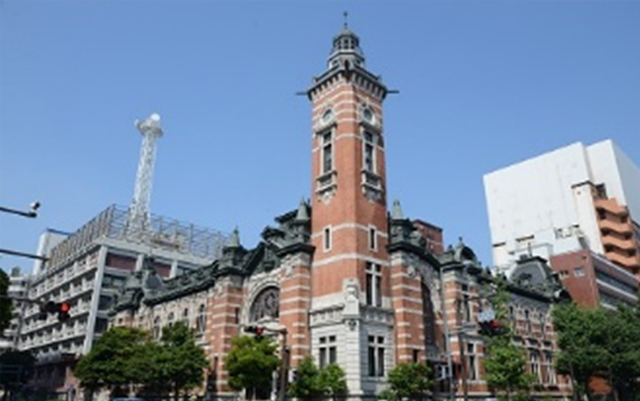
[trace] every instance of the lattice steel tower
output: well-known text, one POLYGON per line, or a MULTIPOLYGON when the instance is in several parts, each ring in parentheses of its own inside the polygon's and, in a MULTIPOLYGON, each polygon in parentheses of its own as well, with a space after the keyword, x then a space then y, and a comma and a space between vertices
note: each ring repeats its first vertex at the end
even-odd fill
POLYGON ((130 209, 128 226, 130 231, 139 235, 146 233, 150 228, 148 225, 150 221, 150 202, 156 151, 156 141, 163 135, 163 131, 160 125, 160 116, 155 113, 143 121, 136 120, 135 125, 143 137, 140 156, 135 185, 134 195, 130 209))

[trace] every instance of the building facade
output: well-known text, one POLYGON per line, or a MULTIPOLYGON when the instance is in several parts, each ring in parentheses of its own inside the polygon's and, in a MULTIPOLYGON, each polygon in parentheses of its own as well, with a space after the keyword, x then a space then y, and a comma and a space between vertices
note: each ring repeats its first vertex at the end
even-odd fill
POLYGON ((508 271, 520 256, 536 255, 547 259, 563 280, 569 280, 568 286, 577 301, 585 304, 611 306, 618 303, 635 304, 640 276, 640 170, 612 141, 608 140, 588 146, 577 143, 484 175, 484 181, 493 249, 494 265, 501 271, 508 271))
POLYGON ((640 256, 638 252, 640 209, 640 170, 612 141, 608 140, 588 146, 577 143, 493 172, 484 177, 495 264, 499 267, 517 259, 520 254, 531 252, 548 259, 552 255, 574 250, 585 247, 605 256, 635 274, 640 267, 640 256))
POLYGON ((19 335, 23 321, 23 315, 27 304, 21 300, 27 298, 29 285, 29 276, 22 273, 19 267, 13 267, 9 276, 9 286, 7 290, 7 295, 13 299, 12 304, 13 308, 12 312, 12 316, 9 327, 0 336, 0 353, 6 349, 16 349, 18 343, 19 335))
POLYGON ((39 253, 48 259, 45 264, 38 263, 30 280, 28 296, 32 301, 22 308, 22 322, 19 332, 18 349, 31 352, 38 359, 32 382, 34 388, 42 388, 52 391, 64 392, 71 387, 79 388, 71 371, 79 356, 88 352, 94 341, 108 326, 108 312, 113 305, 116 295, 130 273, 141 270, 143 259, 151 253, 154 257, 154 270, 162 277, 174 277, 208 264, 219 255, 225 239, 219 232, 157 216, 150 216, 151 229, 144 237, 128 229, 129 210, 118 206, 111 206, 73 233, 61 237, 62 233, 49 230, 44 233, 39 246, 39 253), (61 322, 56 315, 51 314, 44 320, 39 319, 40 305, 49 301, 70 303, 70 319, 61 322))
MULTIPOLYGON (((112 312, 111 324, 146 328, 158 339, 162 327, 182 320, 194 329, 211 362, 206 387, 220 394, 230 394, 224 362, 234 337, 242 334, 246 326, 258 324, 272 329, 275 341, 285 341, 289 349, 291 369, 295 369, 302 359, 311 354, 320 366, 335 362, 344 369, 351 398, 371 398, 385 388, 387 372, 400 362, 430 363, 437 375, 440 394, 483 399, 492 396, 481 375, 482 339, 473 323, 481 306, 480 298, 468 296, 492 279, 488 271, 480 266, 472 251, 463 244, 444 251, 441 228, 419 221, 405 218, 397 201, 388 212, 383 114, 383 102, 388 91, 379 77, 367 70, 358 37, 346 27, 334 39, 326 71, 316 78, 307 92, 312 108, 311 134, 312 198, 275 219, 277 226, 264 228, 259 245, 249 250, 242 245, 237 230, 214 264, 163 281, 151 264, 128 277, 112 312), (460 321, 459 301, 466 299, 467 311, 465 325, 460 321)), ((551 362, 556 344, 548 315, 558 283, 544 264, 529 271, 521 284, 511 282, 515 321, 525 321, 526 335, 520 336, 523 347, 534 349, 531 366, 539 371, 545 394, 556 396, 566 395, 567 385, 553 372, 551 362)))

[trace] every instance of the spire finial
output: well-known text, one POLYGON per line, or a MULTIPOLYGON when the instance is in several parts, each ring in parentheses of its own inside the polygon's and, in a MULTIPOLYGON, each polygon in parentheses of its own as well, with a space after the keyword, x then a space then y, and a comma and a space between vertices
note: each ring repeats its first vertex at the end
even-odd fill
POLYGON ((404 217, 400 203, 400 201, 396 199, 393 203, 392 216, 391 214, 392 219, 396 220, 400 220, 404 219, 404 217))
POLYGON ((347 29, 348 29, 348 12, 346 11, 343 12, 344 20, 344 28, 347 29))
POLYGON ((228 247, 240 247, 240 243, 239 232, 237 225, 233 231, 228 243, 228 247))
POLYGON ((296 216, 296 220, 299 221, 307 221, 309 220, 309 216, 307 210, 307 206, 304 198, 302 198, 299 204, 299 205, 296 216))

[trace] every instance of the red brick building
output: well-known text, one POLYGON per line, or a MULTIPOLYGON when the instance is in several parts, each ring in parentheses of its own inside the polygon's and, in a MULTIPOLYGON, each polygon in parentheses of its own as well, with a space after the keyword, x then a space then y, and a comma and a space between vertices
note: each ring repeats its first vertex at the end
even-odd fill
MULTIPOLYGON (((276 218, 277 226, 264 229, 260 243, 251 250, 243 247, 236 231, 221 258, 210 265, 169 280, 159 280, 154 269, 141 269, 131 276, 115 308, 112 324, 141 326, 158 335, 162 326, 181 320, 194 328, 212 363, 207 379, 218 394, 229 394, 223 361, 233 337, 241 334, 245 326, 258 323, 278 330, 286 328, 292 370, 309 353, 320 366, 337 362, 345 371, 351 397, 370 398, 385 388, 387 372, 400 362, 419 362, 431 364, 438 379, 437 393, 443 397, 468 395, 472 400, 492 397, 482 377, 482 339, 474 325, 483 300, 477 297, 481 285, 492 280, 486 269, 480 267, 472 251, 462 244, 444 251, 442 229, 421 221, 405 218, 397 201, 389 214, 387 205, 383 103, 388 90, 379 77, 367 70, 358 37, 346 27, 334 39, 326 71, 316 78, 307 92, 312 108, 312 192, 310 202, 301 202, 297 208, 276 218)), ((557 285, 545 264, 531 266, 527 285, 512 283, 514 320, 523 334, 517 338, 529 352, 531 371, 539 373, 541 393, 557 396, 568 393, 566 383, 551 370, 555 341, 548 314, 557 285)))

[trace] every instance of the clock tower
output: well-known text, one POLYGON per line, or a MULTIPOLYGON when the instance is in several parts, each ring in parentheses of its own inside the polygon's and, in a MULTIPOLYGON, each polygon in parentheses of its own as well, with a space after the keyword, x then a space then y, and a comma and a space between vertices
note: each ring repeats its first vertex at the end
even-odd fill
POLYGON ((353 395, 375 392, 394 360, 393 313, 390 296, 389 256, 387 252, 388 232, 383 116, 382 104, 388 91, 380 78, 366 69, 364 56, 358 36, 346 26, 334 38, 327 68, 320 76, 313 79, 313 84, 307 93, 312 105, 312 242, 315 248, 311 271, 311 299, 310 322, 312 354, 320 366, 335 362, 344 367, 350 391, 353 395))

